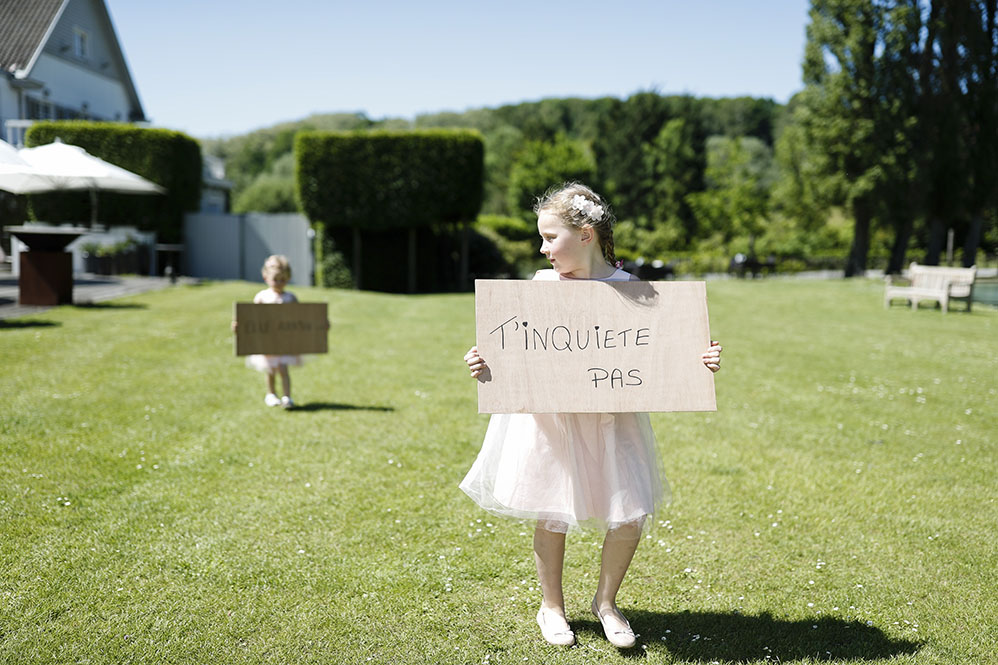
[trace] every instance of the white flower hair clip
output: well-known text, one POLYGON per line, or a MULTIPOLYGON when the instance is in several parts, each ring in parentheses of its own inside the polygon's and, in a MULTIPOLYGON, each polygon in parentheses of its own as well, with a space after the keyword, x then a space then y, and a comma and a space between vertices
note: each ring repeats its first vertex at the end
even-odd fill
POLYGON ((598 222, 603 218, 604 208, 594 203, 581 195, 574 195, 571 202, 571 208, 580 212, 587 216, 591 221, 598 222))

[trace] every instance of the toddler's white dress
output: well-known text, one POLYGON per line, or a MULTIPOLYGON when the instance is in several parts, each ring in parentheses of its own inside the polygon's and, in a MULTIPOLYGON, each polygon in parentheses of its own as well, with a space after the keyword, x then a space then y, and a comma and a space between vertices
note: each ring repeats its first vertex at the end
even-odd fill
MULTIPOLYGON (((491 417, 481 451, 459 487, 485 510, 506 517, 537 520, 548 530, 563 532, 576 527, 594 527, 607 531, 626 524, 641 523, 668 495, 668 484, 660 469, 648 413, 560 413, 556 414, 495 414, 491 417)), ((553 270, 541 270, 535 275, 534 280, 566 279, 553 270)), ((631 275, 618 268, 606 281, 627 281, 631 275)))
MULTIPOLYGON (((245 363, 248 367, 263 372, 273 372, 279 365, 294 366, 299 366, 303 364, 302 357, 298 355, 273 355, 254 354, 247 356, 245 363)), ((297 299, 292 293, 285 291, 280 294, 268 288, 258 292, 253 299, 253 304, 277 304, 296 303, 297 299)))

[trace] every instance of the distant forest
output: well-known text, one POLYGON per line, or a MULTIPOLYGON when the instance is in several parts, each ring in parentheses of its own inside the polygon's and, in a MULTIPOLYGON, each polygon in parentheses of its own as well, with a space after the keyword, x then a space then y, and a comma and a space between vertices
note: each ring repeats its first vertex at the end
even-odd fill
POLYGON ((505 233, 506 240, 524 240, 533 235, 530 211, 533 200, 549 186, 571 178, 589 183, 608 198, 620 221, 617 230, 619 254, 628 258, 667 259, 683 256, 725 257, 735 252, 796 256, 839 255, 848 247, 849 223, 834 210, 818 223, 805 227, 781 215, 772 200, 779 173, 773 152, 787 108, 770 100, 750 98, 707 99, 643 92, 624 99, 550 99, 501 107, 421 115, 412 120, 394 118, 374 121, 362 114, 322 114, 229 138, 202 141, 205 151, 226 161, 227 177, 234 182, 233 211, 289 212, 299 210, 295 200, 293 138, 301 130, 357 131, 468 128, 481 132, 486 148, 482 226, 500 233, 525 221, 529 226, 505 233), (713 201, 710 192, 726 184, 739 189, 735 204, 742 207, 737 216, 724 219, 724 203, 713 201))
MULTIPOLYGON (((322 114, 229 138, 202 141, 205 151, 226 161, 227 176, 233 183, 233 211, 296 212, 293 139, 300 130, 364 131, 436 128, 470 128, 481 132, 486 146, 484 196, 479 228, 497 242, 509 259, 524 271, 537 266, 529 213, 533 199, 552 184, 567 179, 584 180, 606 195, 620 220, 616 232, 619 255, 628 259, 682 261, 689 270, 723 269, 735 253, 778 261, 784 270, 841 266, 852 240, 854 221, 845 207, 808 200, 795 160, 801 159, 790 136, 784 136, 795 102, 784 106, 771 100, 744 97, 711 99, 643 92, 624 99, 552 99, 488 109, 422 115, 412 120, 394 118, 374 121, 362 114, 322 114)), ((871 264, 886 267, 894 239, 889 225, 875 227, 870 250, 871 264)), ((993 219, 981 248, 993 254, 998 248, 993 219)), ((914 237, 910 252, 925 251, 927 237, 914 237)))

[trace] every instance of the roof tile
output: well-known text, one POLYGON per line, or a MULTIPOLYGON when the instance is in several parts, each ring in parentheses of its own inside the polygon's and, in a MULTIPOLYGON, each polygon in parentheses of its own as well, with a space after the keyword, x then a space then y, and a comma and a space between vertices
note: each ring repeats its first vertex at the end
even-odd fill
POLYGON ((49 27, 55 19, 64 0, 0 0, 0 70, 11 72, 23 69, 28 65, 32 57, 41 46, 49 27))

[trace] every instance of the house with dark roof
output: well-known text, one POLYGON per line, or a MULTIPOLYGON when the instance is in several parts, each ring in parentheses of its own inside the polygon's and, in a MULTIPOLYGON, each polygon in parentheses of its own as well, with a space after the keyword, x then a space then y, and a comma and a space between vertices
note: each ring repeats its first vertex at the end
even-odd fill
POLYGON ((0 137, 15 145, 22 144, 25 131, 32 121, 55 119, 84 119, 100 121, 143 122, 146 117, 105 2, 101 0, 0 0, 0 137))

